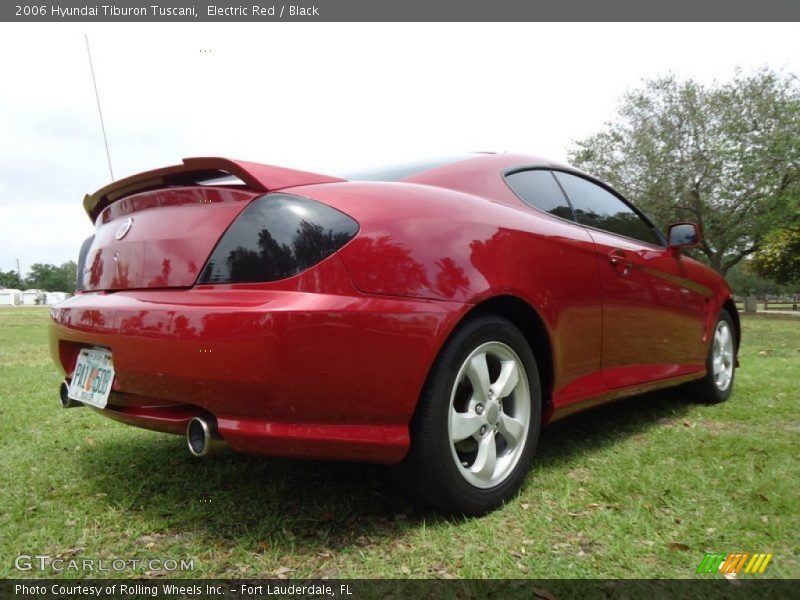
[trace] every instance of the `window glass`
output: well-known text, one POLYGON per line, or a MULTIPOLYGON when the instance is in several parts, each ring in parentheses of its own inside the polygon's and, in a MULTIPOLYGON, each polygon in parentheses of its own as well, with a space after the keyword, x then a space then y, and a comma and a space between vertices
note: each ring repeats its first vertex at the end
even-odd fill
POLYGON ((344 175, 344 178, 351 181, 381 181, 386 182, 399 181, 419 174, 426 171, 472 158, 475 158, 479 154, 467 154, 465 155, 445 157, 398 165, 385 166, 373 169, 361 171, 344 175))
POLYGON ((515 194, 526 203, 545 212, 570 220, 575 220, 572 211, 564 195, 550 171, 546 170, 528 170, 506 175, 506 182, 515 194))
POLYGON ((618 197, 601 187, 583 178, 557 171, 555 175, 563 187, 574 210, 577 221, 582 224, 634 239, 661 246, 661 241, 649 224, 645 221, 630 207, 618 197))

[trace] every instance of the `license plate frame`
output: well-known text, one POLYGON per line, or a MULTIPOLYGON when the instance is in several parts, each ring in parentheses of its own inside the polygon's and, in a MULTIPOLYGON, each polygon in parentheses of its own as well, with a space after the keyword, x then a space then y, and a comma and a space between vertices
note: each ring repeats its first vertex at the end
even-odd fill
POLYGON ((105 348, 93 347, 80 348, 76 362, 75 370, 71 379, 68 394, 69 398, 99 408, 104 408, 107 404, 115 374, 112 355, 111 351, 105 348))

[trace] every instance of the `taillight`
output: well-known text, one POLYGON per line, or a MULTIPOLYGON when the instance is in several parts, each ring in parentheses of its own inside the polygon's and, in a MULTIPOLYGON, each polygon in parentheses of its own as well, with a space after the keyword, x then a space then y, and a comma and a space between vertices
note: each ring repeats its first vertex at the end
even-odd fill
POLYGON ((80 249, 77 265, 76 280, 76 290, 79 292, 83 290, 84 272, 88 253, 94 240, 94 235, 92 235, 83 242, 80 249))
POLYGON ((330 256, 354 237, 359 227, 357 222, 345 214, 329 206, 307 198, 288 194, 272 193, 253 200, 231 225, 218 243, 201 273, 198 284, 267 282, 274 281, 295 275, 330 256))

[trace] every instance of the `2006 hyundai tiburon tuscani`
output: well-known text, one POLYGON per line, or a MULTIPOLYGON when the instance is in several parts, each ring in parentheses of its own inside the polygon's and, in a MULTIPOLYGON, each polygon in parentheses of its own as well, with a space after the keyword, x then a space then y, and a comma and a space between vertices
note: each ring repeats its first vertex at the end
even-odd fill
POLYGON ((687 389, 709 403, 727 399, 732 390, 741 327, 725 279, 681 252, 701 242, 700 228, 690 222, 670 225, 664 237, 642 213, 607 185, 578 170, 531 157, 506 154, 484 154, 410 165, 341 178, 221 158, 195 158, 118 181, 85 198, 83 206, 96 227, 79 254, 78 295, 52 309, 51 351, 66 376, 60 393, 63 406, 90 405, 106 416, 135 426, 186 435, 191 453, 202 456, 218 440, 240 452, 400 464, 430 505, 451 513, 482 514, 513 496, 530 467, 541 425, 584 407, 658 388, 691 382, 687 389))

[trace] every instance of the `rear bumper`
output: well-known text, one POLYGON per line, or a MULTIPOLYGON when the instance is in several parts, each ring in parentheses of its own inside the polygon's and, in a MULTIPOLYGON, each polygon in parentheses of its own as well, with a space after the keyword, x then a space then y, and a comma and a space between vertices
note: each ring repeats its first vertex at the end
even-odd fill
POLYGON ((395 463, 401 461, 409 446, 408 426, 429 368, 443 340, 469 307, 455 303, 368 296, 314 293, 268 289, 228 289, 150 290, 78 295, 53 309, 50 334, 51 354, 69 378, 80 346, 99 346, 111 349, 116 373, 108 406, 100 412, 111 418, 140 427, 183 434, 191 417, 212 412, 223 440, 235 450, 269 455, 395 463))

